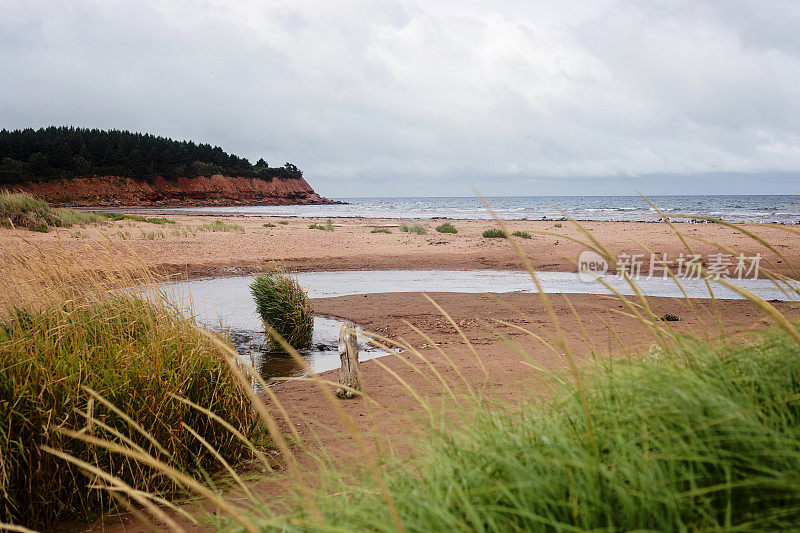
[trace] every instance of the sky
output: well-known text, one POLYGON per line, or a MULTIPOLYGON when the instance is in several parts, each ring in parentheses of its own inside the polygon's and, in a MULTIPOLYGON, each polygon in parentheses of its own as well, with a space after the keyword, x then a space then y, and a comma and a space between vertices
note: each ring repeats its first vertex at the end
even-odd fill
POLYGON ((677 1, 490 1, 452 0, 132 1, 0 0, 0 127, 8 129, 57 125, 124 129, 214 144, 254 162, 262 156, 272 165, 297 164, 316 191, 328 197, 379 196, 470 196, 474 188, 486 195, 621 194, 786 194, 800 191, 800 2, 763 0, 677 1))

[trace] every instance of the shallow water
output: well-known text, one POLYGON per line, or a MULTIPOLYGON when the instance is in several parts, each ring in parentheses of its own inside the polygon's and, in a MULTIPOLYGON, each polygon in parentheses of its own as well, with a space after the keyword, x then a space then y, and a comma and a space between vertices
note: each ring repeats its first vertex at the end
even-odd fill
MULTIPOLYGON (((209 326, 228 330, 239 353, 246 357, 252 356, 255 366, 267 380, 280 376, 294 376, 302 374, 302 370, 289 356, 267 351, 261 321, 256 312, 249 286, 255 276, 237 276, 193 280, 169 284, 173 298, 184 306, 193 310, 199 322, 209 326)), ((311 298, 333 297, 357 294, 403 292, 445 292, 480 293, 537 292, 529 274, 521 271, 472 270, 388 270, 384 271, 342 271, 297 273, 296 277, 311 298)), ((303 355, 314 371, 321 372, 338 368, 339 362, 337 347, 339 331, 342 321, 315 316, 313 350, 303 355)), ((598 281, 583 282, 576 273, 556 272, 538 272, 537 276, 545 293, 613 294, 598 281)), ((643 294, 654 297, 684 297, 679 288, 671 279, 641 278, 636 285, 643 294)), ((735 283, 764 299, 797 300, 797 293, 786 295, 770 281, 745 279, 735 283)), ((684 278, 681 282, 688 296, 695 298, 709 298, 710 294, 704 280, 684 278)), ((741 299, 738 294, 712 281, 713 296, 719 299, 741 299)), ((624 281, 608 275, 604 280, 621 294, 631 295, 634 291, 624 281)), ((386 354, 360 342, 361 361, 386 354)))

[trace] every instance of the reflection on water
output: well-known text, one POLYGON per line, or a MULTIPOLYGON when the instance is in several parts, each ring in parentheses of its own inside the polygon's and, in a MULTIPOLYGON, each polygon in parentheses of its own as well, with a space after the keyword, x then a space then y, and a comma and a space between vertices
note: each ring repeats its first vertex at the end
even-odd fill
MULTIPOLYGON (((288 355, 268 351, 265 336, 249 288, 254 276, 235 276, 170 283, 166 287, 174 300, 187 309, 193 310, 199 322, 211 327, 228 331, 238 352, 247 359, 251 359, 267 381, 276 377, 302 375, 302 370, 288 355)), ((331 297, 356 294, 398 292, 448 292, 479 293, 536 292, 528 272, 483 270, 475 271, 443 270, 389 270, 385 271, 342 271, 297 273, 296 278, 312 298, 331 297)), ((343 322, 332 318, 314 317, 313 349, 302 355, 316 373, 339 368, 338 345, 339 329, 343 322)), ((613 294, 599 281, 582 282, 576 273, 556 272, 542 272, 537 274, 544 291, 549 293, 592 294, 613 294)), ((681 290, 671 279, 647 278, 636 282, 644 295, 683 298, 681 290)), ((743 280, 735 282, 766 300, 798 299, 797 292, 786 294, 768 280, 743 280)), ((695 298, 709 298, 709 291, 703 279, 684 279, 681 283, 688 296, 695 298)), ((630 295, 634 291, 623 281, 609 275, 603 279, 622 294, 630 295)), ((721 299, 736 299, 741 297, 731 290, 712 282, 714 297, 721 299)), ((359 345, 362 360, 386 355, 361 341, 359 345)))

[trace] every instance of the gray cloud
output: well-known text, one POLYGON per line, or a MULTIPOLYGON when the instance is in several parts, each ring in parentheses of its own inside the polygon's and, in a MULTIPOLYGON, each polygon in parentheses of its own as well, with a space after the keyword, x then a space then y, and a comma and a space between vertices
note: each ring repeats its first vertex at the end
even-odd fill
POLYGON ((128 2, 98 1, 6 3, 0 23, 0 125, 7 128, 61 124, 137 130, 219 144, 228 151, 274 163, 296 162, 319 191, 330 196, 469 194, 472 183, 486 194, 629 193, 636 187, 651 193, 668 192, 795 192, 800 176, 800 13, 794 2, 649 2, 501 2, 319 1, 299 2, 128 2))

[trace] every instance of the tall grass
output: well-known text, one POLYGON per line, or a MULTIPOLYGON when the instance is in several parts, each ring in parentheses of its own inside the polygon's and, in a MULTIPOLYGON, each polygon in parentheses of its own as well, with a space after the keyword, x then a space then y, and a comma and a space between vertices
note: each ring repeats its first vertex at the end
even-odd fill
POLYGON ((274 333, 280 336, 291 346, 297 349, 304 349, 310 347, 312 339, 313 327, 313 310, 306 294, 295 278, 287 274, 277 273, 268 273, 257 276, 250 288, 257 306, 257 311, 267 327, 268 336, 273 349, 281 349, 280 339, 274 333))
POLYGON ((127 291, 119 287, 137 281, 153 281, 148 272, 132 264, 108 269, 102 278, 84 263, 103 260, 103 252, 82 259, 62 251, 42 252, 28 244, 0 250, 7 274, 0 283, 5 295, 0 305, 0 513, 0 520, 37 528, 66 517, 90 517, 113 506, 106 481, 48 452, 52 448, 98 468, 139 491, 156 495, 172 492, 180 486, 158 469, 71 437, 70 431, 165 458, 178 471, 197 477, 219 468, 219 457, 231 463, 250 457, 250 448, 221 424, 182 400, 187 400, 223 414, 230 426, 252 439, 257 439, 257 424, 251 404, 215 343, 153 289, 127 291))
MULTIPOLYGON (((456 423, 433 426, 418 443, 412 468, 407 460, 387 465, 383 475, 407 531, 656 530, 767 530, 800 528, 800 349, 790 337, 776 330, 756 342, 725 351, 708 351, 708 345, 683 345, 682 354, 688 365, 675 365, 672 359, 639 359, 629 364, 600 368, 586 391, 593 427, 588 427, 583 402, 574 387, 565 388, 566 395, 544 411, 534 397, 512 412, 478 403, 456 415, 456 423)), ((394 531, 385 499, 375 491, 369 478, 354 480, 344 475, 314 500, 328 530, 394 531)), ((308 502, 297 501, 294 513, 276 520, 283 526, 308 514, 308 502)))

